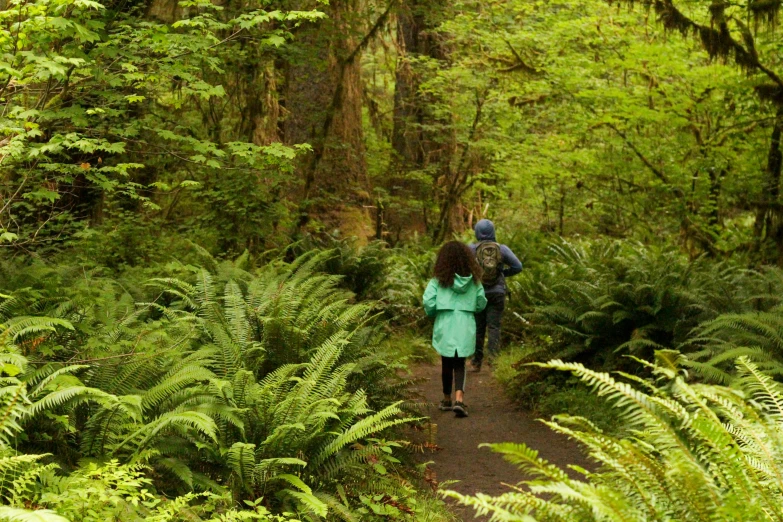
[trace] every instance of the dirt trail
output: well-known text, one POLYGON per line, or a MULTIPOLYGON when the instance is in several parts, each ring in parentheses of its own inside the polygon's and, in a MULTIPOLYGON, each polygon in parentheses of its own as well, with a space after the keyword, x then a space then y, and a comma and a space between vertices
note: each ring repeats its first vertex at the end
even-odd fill
MULTIPOLYGON (((523 442, 540 452, 539 456, 562 467, 572 463, 587 467, 587 462, 574 442, 552 431, 528 412, 520 410, 505 397, 501 388, 492 377, 490 368, 485 368, 479 373, 469 372, 466 386, 465 401, 469 408, 469 417, 464 419, 455 418, 454 413, 438 411, 437 405, 442 397, 440 365, 423 365, 415 368, 414 375, 422 381, 417 391, 425 402, 424 411, 437 426, 435 443, 443 449, 421 456, 426 461, 435 461, 430 467, 435 472, 437 481, 460 480, 448 488, 464 494, 481 492, 492 495, 498 495, 510 490, 502 483, 515 484, 525 478, 520 471, 487 448, 478 448, 481 443, 508 442, 523 442)), ((474 517, 473 510, 454 504, 454 511, 466 521, 485 520, 489 518, 474 517)))

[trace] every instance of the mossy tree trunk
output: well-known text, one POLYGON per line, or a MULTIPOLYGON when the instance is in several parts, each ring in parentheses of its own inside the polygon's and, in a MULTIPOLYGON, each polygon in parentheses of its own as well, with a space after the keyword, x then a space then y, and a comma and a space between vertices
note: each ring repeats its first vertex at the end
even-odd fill
POLYGON ((779 265, 783 265, 783 213, 781 208, 780 195, 781 167, 783 163, 783 154, 781 150, 781 135, 783 131, 783 106, 778 108, 773 124, 760 202, 757 209, 754 231, 756 243, 756 249, 765 257, 765 244, 771 241, 775 248, 776 256, 776 261, 779 265))
POLYGON ((400 3, 397 13, 397 42, 398 56, 396 69, 393 119, 392 144, 395 157, 384 187, 393 200, 401 201, 411 200, 423 203, 420 212, 414 212, 411 205, 399 205, 397 209, 386 209, 386 225, 392 233, 399 235, 399 229, 415 229, 432 233, 432 225, 438 226, 440 219, 432 224, 427 208, 436 200, 435 193, 438 183, 448 171, 455 152, 452 122, 439 119, 428 108, 434 101, 431 94, 420 93, 420 87, 427 78, 426 61, 447 62, 447 51, 437 30, 444 6, 432 0, 405 0, 400 3), (427 177, 433 179, 432 183, 424 182, 427 177))
POLYGON ((339 224, 341 212, 347 207, 360 207, 369 201, 370 186, 368 182, 362 121, 362 87, 360 56, 368 31, 361 0, 332 0, 326 9, 327 18, 303 28, 296 35, 296 51, 289 56, 285 66, 284 125, 284 141, 288 144, 309 143, 313 150, 303 157, 299 167, 302 182, 299 227, 303 227, 314 217, 327 224, 339 224))

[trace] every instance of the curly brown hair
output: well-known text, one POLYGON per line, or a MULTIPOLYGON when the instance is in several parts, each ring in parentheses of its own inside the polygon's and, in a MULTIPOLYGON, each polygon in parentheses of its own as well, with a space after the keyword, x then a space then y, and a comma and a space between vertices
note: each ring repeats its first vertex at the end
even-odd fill
POLYGON ((466 277, 472 274, 475 284, 479 284, 482 276, 482 270, 477 261, 475 256, 470 248, 466 245, 458 241, 451 241, 444 244, 439 251, 436 260, 434 270, 434 275, 442 287, 450 287, 454 284, 455 275, 466 277))

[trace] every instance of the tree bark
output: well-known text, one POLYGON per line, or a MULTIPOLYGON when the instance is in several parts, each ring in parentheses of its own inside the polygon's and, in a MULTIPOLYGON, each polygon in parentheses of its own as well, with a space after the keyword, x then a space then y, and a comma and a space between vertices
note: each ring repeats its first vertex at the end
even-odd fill
POLYGON ((415 69, 415 60, 419 57, 441 58, 440 50, 428 31, 434 28, 429 26, 425 13, 428 0, 405 0, 400 6, 397 17, 397 41, 399 53, 397 63, 394 102, 394 124, 392 138, 392 145, 398 160, 403 168, 418 168, 423 165, 425 154, 424 136, 422 128, 426 108, 419 98, 420 74, 415 69))
POLYGON ((713 228, 719 227, 721 223, 720 202, 720 198, 723 180, 727 174, 726 169, 720 169, 719 173, 716 169, 710 169, 709 174, 710 183, 709 198, 710 205, 708 213, 708 225, 713 228))
POLYGON ((456 167, 452 167, 451 162, 444 163, 443 174, 438 180, 444 187, 436 187, 436 193, 439 189, 444 194, 440 199, 440 217, 433 234, 433 240, 437 243, 442 242, 457 229, 460 219, 461 208, 459 205, 464 194, 472 185, 470 178, 472 166, 469 157, 471 146, 475 138, 482 116, 482 112, 487 93, 482 94, 477 91, 475 101, 475 114, 466 143, 464 145, 456 167))
POLYGON ((560 195, 558 211, 558 234, 563 237, 564 229, 564 217, 565 211, 566 191, 565 182, 561 180, 560 187, 560 195))
POLYGON ((286 65, 284 107, 288 113, 283 126, 284 140, 287 144, 309 143, 313 151, 300 162, 299 170, 303 181, 301 195, 302 226, 316 213, 324 221, 340 221, 339 212, 346 205, 357 206, 368 201, 369 193, 362 122, 362 91, 359 36, 362 31, 359 0, 333 0, 326 9, 328 17, 303 29, 296 36, 297 50, 286 65))
POLYGON ((764 182, 762 188, 761 200, 758 206, 754 228, 757 249, 761 254, 762 260, 765 260, 764 244, 771 240, 775 245, 777 253, 777 263, 783 266, 783 228, 781 221, 780 200, 779 202, 780 189, 781 167, 783 163, 783 154, 781 150, 781 135, 783 131, 783 105, 777 111, 771 136, 764 182))
POLYGON ((254 62, 246 65, 243 77, 244 82, 240 87, 244 98, 243 109, 241 116, 241 133, 246 140, 257 145, 267 145, 281 140, 279 125, 280 119, 280 113, 277 82, 277 72, 271 57, 257 56, 254 62))
MULTIPOLYGON (((433 0, 402 0, 397 11, 397 43, 398 53, 394 100, 392 142, 394 154, 390 175, 385 180, 384 188, 393 198, 405 200, 410 199, 426 203, 433 201, 435 185, 448 169, 454 153, 454 139, 450 121, 440 121, 428 111, 428 107, 433 101, 419 91, 425 72, 419 65, 421 59, 446 60, 448 55, 435 30, 439 23, 437 17, 443 7, 433 0), (411 179, 410 173, 428 171, 434 182, 429 186, 418 177, 411 179)), ((387 207, 386 221, 390 229, 398 231, 405 229, 423 229, 429 232, 431 222, 427 218, 427 212, 420 214, 406 214, 402 211, 393 212, 387 207)))

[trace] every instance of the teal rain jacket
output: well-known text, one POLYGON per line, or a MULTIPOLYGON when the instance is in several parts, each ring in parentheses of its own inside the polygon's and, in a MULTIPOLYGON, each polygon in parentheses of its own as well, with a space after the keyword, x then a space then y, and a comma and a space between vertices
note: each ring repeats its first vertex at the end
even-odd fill
POLYGON ((436 318, 434 327, 432 343, 437 352, 442 356, 451 357, 471 357, 475 351, 476 326, 475 313, 483 310, 487 303, 482 283, 475 284, 472 276, 465 277, 457 275, 452 287, 442 287, 436 279, 430 280, 423 296, 423 302, 425 311, 428 316, 436 318))

